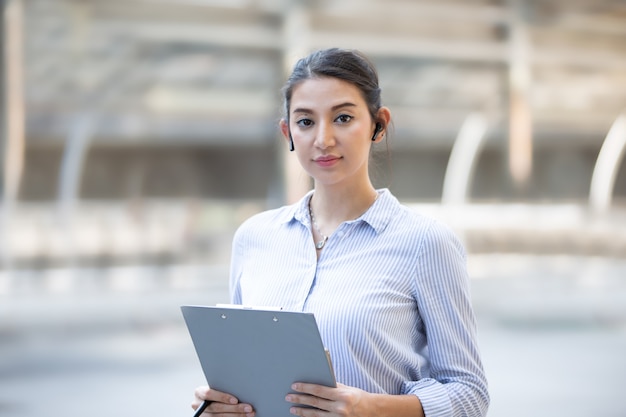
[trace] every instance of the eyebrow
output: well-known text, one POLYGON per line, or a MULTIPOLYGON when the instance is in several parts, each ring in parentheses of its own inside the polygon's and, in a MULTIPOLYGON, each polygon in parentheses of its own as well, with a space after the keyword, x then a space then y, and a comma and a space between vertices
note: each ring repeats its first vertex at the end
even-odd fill
MULTIPOLYGON (((331 107, 331 110, 334 111, 346 107, 356 107, 356 104, 351 102, 345 102, 331 107)), ((292 111, 292 113, 314 113, 313 110, 305 108, 297 108, 292 111)))

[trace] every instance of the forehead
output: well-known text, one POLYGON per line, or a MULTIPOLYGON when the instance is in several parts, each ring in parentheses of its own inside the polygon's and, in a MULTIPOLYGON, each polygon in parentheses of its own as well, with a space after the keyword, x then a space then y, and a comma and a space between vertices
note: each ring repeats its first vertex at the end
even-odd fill
POLYGON ((358 87, 351 83, 337 78, 329 77, 308 78, 294 87, 291 100, 291 109, 305 108, 309 109, 318 108, 330 108, 338 104, 347 103, 366 108, 366 103, 358 87))

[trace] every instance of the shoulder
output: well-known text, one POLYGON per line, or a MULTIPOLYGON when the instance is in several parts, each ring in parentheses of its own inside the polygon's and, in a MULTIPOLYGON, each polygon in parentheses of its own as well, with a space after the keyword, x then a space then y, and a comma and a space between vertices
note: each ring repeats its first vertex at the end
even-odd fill
POLYGON ((432 250, 442 246, 451 246, 463 252, 462 242, 450 226, 430 214, 425 213, 417 206, 403 204, 395 200, 393 214, 390 218, 388 226, 389 231, 398 238, 403 240, 411 246, 421 252, 425 250, 432 250))
POLYGON ((419 207, 406 207, 406 222, 413 225, 413 230, 411 239, 415 248, 419 266, 431 272, 440 271, 435 276, 439 281, 443 276, 454 280, 465 275, 464 269, 467 258, 467 253, 463 242, 459 235, 448 225, 431 214, 421 214, 419 207), (452 274, 452 270, 457 271, 452 274))
POLYGON ((432 227, 438 227, 437 222, 434 218, 421 213, 418 209, 400 202, 396 196, 391 193, 388 189, 384 189, 380 195, 376 211, 377 217, 373 219, 371 223, 377 228, 391 229, 397 232, 401 232, 407 234, 413 234, 422 232, 432 227))

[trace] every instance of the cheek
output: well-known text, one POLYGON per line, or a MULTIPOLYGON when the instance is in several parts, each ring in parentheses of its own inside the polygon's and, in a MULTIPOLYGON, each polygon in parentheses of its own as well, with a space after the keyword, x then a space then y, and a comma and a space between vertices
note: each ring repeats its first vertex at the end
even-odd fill
POLYGON ((369 127, 363 124, 359 123, 358 125, 354 125, 349 128, 345 133, 356 143, 360 143, 369 142, 371 138, 369 127))
POLYGON ((295 152, 299 155, 310 147, 310 142, 308 135, 304 133, 292 130, 291 132, 291 136, 294 142, 295 152))
POLYGON ((298 143, 295 139, 295 150, 294 152, 301 167, 302 167, 308 172, 307 167, 310 162, 310 154, 308 146, 302 142, 298 143))
POLYGON ((349 139, 347 143, 355 152, 368 153, 370 152, 372 142, 370 133, 368 129, 360 128, 351 131, 347 137, 349 139))

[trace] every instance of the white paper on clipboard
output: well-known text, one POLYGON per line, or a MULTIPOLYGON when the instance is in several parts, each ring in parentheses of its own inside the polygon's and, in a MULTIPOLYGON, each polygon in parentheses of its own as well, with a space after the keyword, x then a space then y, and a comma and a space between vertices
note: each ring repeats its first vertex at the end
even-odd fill
POLYGON ((292 417, 289 408, 294 405, 285 401, 285 396, 291 391, 292 382, 306 382, 335 387, 336 383, 329 355, 323 345, 314 316, 310 313, 244 308, 197 306, 181 306, 183 315, 208 384, 214 389, 235 395, 240 401, 251 404, 255 409, 257 417, 292 417))

